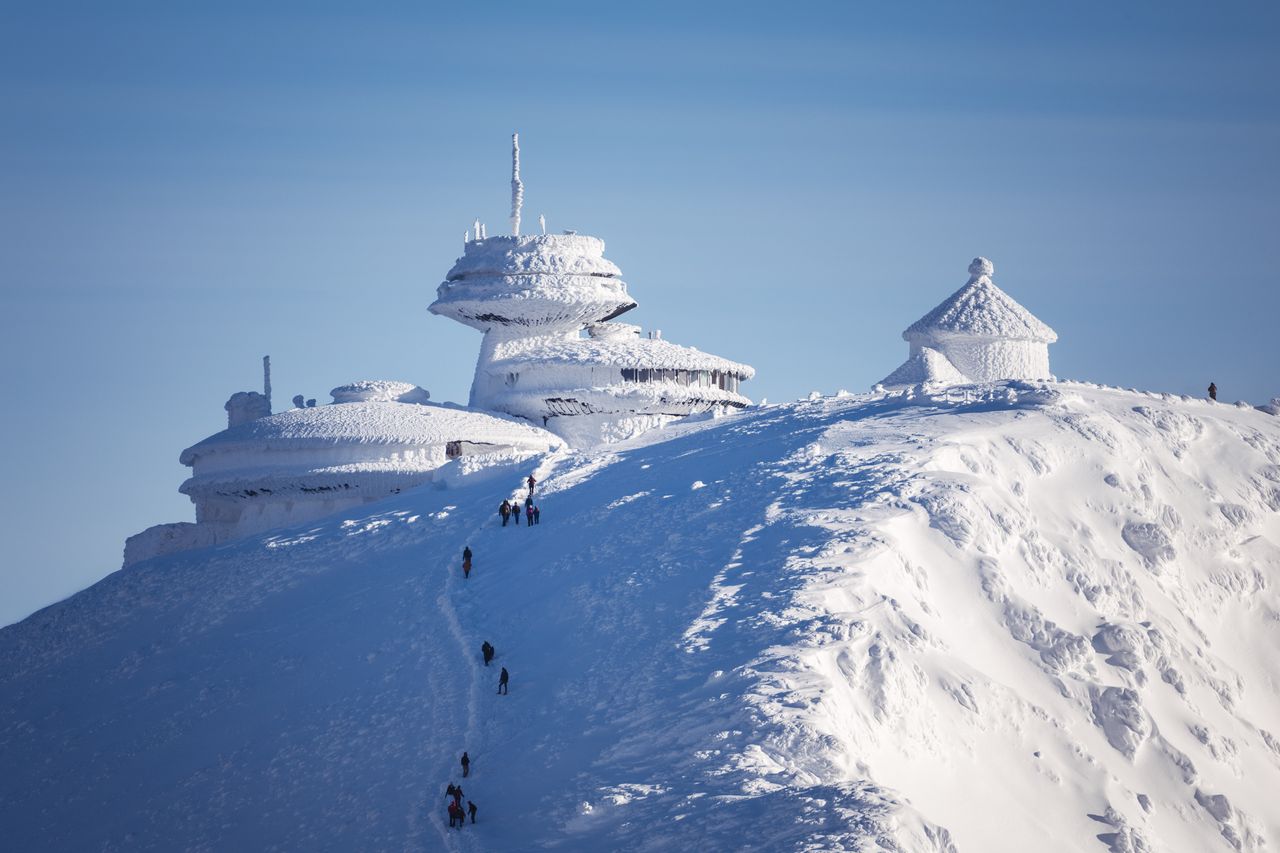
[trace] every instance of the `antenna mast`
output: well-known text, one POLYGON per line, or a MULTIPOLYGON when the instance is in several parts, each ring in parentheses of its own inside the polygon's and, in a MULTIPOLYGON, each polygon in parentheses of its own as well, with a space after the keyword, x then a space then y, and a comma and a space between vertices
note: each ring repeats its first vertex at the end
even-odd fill
POLYGON ((270 359, 269 355, 263 356, 264 386, 264 395, 266 399, 267 411, 269 415, 271 412, 271 386, 270 359))
POLYGON ((512 133, 512 199, 511 220, 513 236, 520 236, 521 212, 523 200, 523 186, 520 176, 519 144, 518 133, 512 133))

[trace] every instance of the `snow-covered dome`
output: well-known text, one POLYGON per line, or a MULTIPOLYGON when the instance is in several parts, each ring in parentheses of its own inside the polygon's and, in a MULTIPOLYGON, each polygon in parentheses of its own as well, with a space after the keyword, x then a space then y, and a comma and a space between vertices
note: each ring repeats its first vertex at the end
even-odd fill
POLYGON ((513 418, 459 407, 422 403, 376 402, 353 402, 315 407, 293 409, 244 423, 211 436, 183 451, 179 461, 185 465, 194 465, 218 457, 250 452, 257 454, 342 447, 399 445, 411 447, 440 446, 454 440, 526 447, 542 451, 561 442, 545 431, 513 418))
POLYGON ((437 299, 428 310, 484 331, 508 327, 526 335, 561 330, 575 330, 589 324, 615 317, 637 305, 628 294, 619 269, 603 257, 604 241, 594 237, 572 234, 556 235, 494 236, 467 242, 464 251, 437 290, 437 299))
POLYGON ((385 380, 361 380, 332 389, 331 393, 334 403, 377 402, 425 403, 429 401, 430 395, 427 390, 411 383, 385 380))

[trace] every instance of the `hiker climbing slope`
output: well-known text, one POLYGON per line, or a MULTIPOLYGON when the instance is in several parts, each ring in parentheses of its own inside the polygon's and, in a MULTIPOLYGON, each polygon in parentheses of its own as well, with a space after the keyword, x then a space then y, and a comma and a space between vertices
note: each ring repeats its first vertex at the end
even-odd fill
POLYGON ((472 552, 468 545, 463 550, 463 564, 464 578, 469 578, 469 574, 472 566, 472 552))
POLYGON ((498 694, 507 694, 509 691, 508 685, 509 679, 509 675, 507 669, 503 667, 500 673, 498 689, 498 694))

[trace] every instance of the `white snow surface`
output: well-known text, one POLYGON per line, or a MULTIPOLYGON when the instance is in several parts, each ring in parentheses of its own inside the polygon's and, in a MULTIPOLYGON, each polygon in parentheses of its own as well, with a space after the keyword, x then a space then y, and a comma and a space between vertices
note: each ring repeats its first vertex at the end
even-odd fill
POLYGON ((907 360, 879 383, 886 388, 892 389, 916 385, 936 383, 952 385, 970 382, 944 355, 929 347, 920 347, 907 360))
POLYGON ((491 372, 522 369, 527 365, 547 367, 604 365, 612 367, 718 371, 736 374, 745 379, 753 377, 756 371, 750 366, 661 339, 653 339, 635 336, 624 337, 620 336, 604 338, 578 338, 562 336, 546 336, 505 340, 495 346, 493 359, 484 367, 491 372))
POLYGON ((250 421, 217 433, 184 450, 180 456, 181 464, 190 465, 206 457, 242 451, 293 451, 342 445, 434 445, 456 440, 465 440, 545 450, 559 446, 560 441, 545 431, 516 418, 459 407, 424 403, 372 402, 351 402, 317 407, 294 409, 250 421))
POLYGON ((1280 419, 1256 410, 1078 384, 1015 382, 948 392, 820 398, 679 424, 597 452, 553 455, 536 470, 542 525, 501 528, 496 503, 523 492, 521 468, 506 480, 412 491, 306 526, 140 563, 0 633, 0 818, 7 850, 403 850, 1260 851, 1280 844, 1280 419), (456 780, 479 808, 476 826, 446 827, 443 788, 456 780), (498 648, 494 667, 482 667, 478 647, 486 638, 498 648), (497 666, 510 669, 510 696, 495 696, 497 666), (469 581, 458 570, 464 544, 476 552, 469 581), (465 781, 456 762, 465 748, 474 763, 465 781))

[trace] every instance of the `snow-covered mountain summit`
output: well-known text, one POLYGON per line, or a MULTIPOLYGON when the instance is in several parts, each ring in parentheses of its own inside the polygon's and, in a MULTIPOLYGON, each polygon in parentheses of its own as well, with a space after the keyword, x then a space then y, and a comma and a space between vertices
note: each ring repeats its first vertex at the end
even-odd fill
POLYGON ((1254 409, 1076 384, 1023 382, 922 393, 819 399, 679 424, 603 450, 547 456, 538 471, 542 525, 503 528, 494 509, 519 483, 417 489, 309 526, 142 562, 0 633, 0 819, 7 849, 930 850, 1261 850, 1280 843, 1280 628, 1280 419, 1254 409), (452 779, 479 805, 478 823, 458 832, 445 826, 443 786, 452 779), (458 567, 464 544, 475 551, 475 571, 464 581, 458 567), (495 695, 497 665, 511 671, 510 696, 495 695), (481 666, 481 641, 497 646, 495 666, 481 666), (462 750, 473 758, 471 777, 458 778, 462 750))

